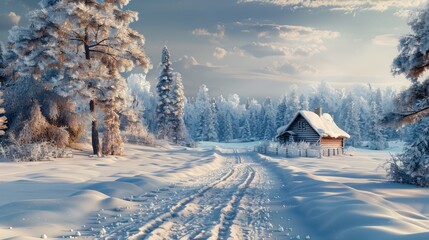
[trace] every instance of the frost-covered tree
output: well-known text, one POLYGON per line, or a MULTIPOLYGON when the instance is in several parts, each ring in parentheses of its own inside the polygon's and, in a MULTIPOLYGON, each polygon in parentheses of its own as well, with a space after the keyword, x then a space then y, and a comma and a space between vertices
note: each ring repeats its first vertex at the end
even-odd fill
MULTIPOLYGON (((6 124, 7 122, 7 117, 3 115, 5 113, 5 109, 2 107, 0 107, 0 113, 2 116, 0 118, 0 136, 5 135, 5 131, 7 128, 6 124)), ((3 96, 3 92, 0 91, 0 106, 4 103, 3 96)))
POLYGON ((165 45, 162 51, 161 66, 162 69, 158 78, 157 91, 158 100, 157 111, 157 137, 161 139, 168 139, 170 131, 170 119, 172 119, 172 94, 174 82, 174 75, 170 58, 170 53, 167 47, 165 45))
POLYGON ((278 128, 283 126, 286 124, 287 124, 285 120, 287 109, 287 101, 286 97, 287 96, 283 97, 281 101, 277 107, 276 116, 276 127, 278 128))
POLYGON ((233 138, 233 133, 232 118, 231 113, 227 112, 225 115, 223 126, 224 126, 223 133, 223 141, 226 142, 230 142, 233 138))
POLYGON ((351 137, 346 143, 351 146, 356 147, 360 146, 361 144, 360 123, 359 108, 356 101, 355 97, 352 93, 344 100, 346 101, 345 105, 345 109, 342 110, 346 113, 344 128, 345 131, 348 132, 351 137))
POLYGON ((404 74, 412 83, 411 87, 402 93, 398 98, 398 110, 385 116, 384 123, 393 123, 397 126, 401 126, 414 123, 418 121, 415 125, 412 135, 412 140, 407 145, 403 153, 393 157, 388 170, 389 175, 394 181, 422 186, 429 186, 429 147, 427 146, 429 141, 428 127, 429 103, 429 79, 420 80, 427 71, 429 67, 429 4, 414 13, 408 22, 411 29, 411 33, 401 37, 398 48, 399 52, 398 56, 393 60, 392 71, 394 75, 404 74))
POLYGON ((219 140, 218 137, 218 129, 217 112, 217 108, 215 99, 212 99, 210 102, 210 109, 208 112, 209 116, 207 118, 211 120, 208 123, 208 137, 208 141, 210 141, 215 142, 219 140))
MULTIPOLYGON (((127 78, 128 92, 128 97, 126 103, 125 101, 126 107, 120 112, 121 124, 121 129, 126 137, 127 141, 131 142, 148 144, 152 144, 154 140, 153 135, 149 133, 145 123, 146 117, 145 111, 147 110, 145 107, 145 103, 151 104, 154 97, 150 90, 150 84, 146 80, 146 75, 142 74, 132 74, 127 78)), ((151 120, 150 118, 150 122, 153 122, 154 118, 153 116, 151 120)), ((149 109, 150 112, 154 112, 153 109, 149 109)))
POLYGON ((154 132, 156 125, 156 98, 151 91, 151 84, 146 78, 146 74, 131 74, 127 79, 127 83, 129 91, 129 95, 132 96, 132 107, 137 112, 137 116, 147 130, 154 132))
POLYGON ((171 141, 177 144, 183 144, 187 136, 187 131, 184 120, 184 108, 185 102, 184 89, 182 81, 181 73, 174 73, 174 78, 173 85, 170 98, 171 98, 171 115, 169 120, 170 130, 171 131, 169 134, 171 141))
POLYGON ((287 104, 287 109, 285 121, 286 121, 286 124, 289 123, 296 114, 300 109, 300 105, 298 96, 297 95, 296 90, 297 89, 293 88, 292 89, 290 92, 287 104))
POLYGON ((214 116, 213 114, 210 114, 211 110, 209 92, 208 94, 208 89, 206 85, 202 85, 199 89, 196 99, 195 103, 196 107, 196 114, 198 114, 197 133, 196 139, 200 141, 208 141, 209 137, 209 127, 212 123, 211 122, 215 121, 214 116))
MULTIPOLYGON (((10 31, 9 42, 13 44, 13 51, 20 57, 18 63, 15 67, 20 77, 30 77, 43 82, 47 87, 63 97, 71 98, 76 96, 89 98, 90 109, 93 114, 92 125, 92 141, 94 154, 100 154, 98 134, 98 125, 95 115, 96 106, 100 107, 105 111, 104 130, 108 126, 119 125, 119 120, 116 116, 124 102, 126 91, 126 83, 120 72, 131 71, 136 65, 147 69, 150 63, 143 50, 144 36, 132 29, 128 26, 137 19, 137 12, 122 9, 130 2, 126 0, 111 0, 107 1, 85 0, 64 0, 60 1, 44 0, 41 3, 42 8, 30 12, 28 16, 31 23, 30 27, 15 27, 10 31)), ((122 146, 122 141, 117 127, 103 133, 103 152, 107 154, 111 153, 122 154, 122 152, 114 150, 108 146, 122 146)))
POLYGON ((252 138, 256 139, 260 139, 259 136, 260 128, 262 128, 262 122, 260 122, 259 113, 260 112, 262 107, 261 106, 258 102, 257 100, 253 99, 249 101, 248 114, 247 113, 248 117, 250 126, 250 131, 252 135, 252 138))
POLYGON ((6 77, 4 73, 3 74, 5 67, 6 69, 7 64, 5 60, 5 53, 4 46, 1 42, 0 44, 0 83, 6 82, 5 81, 6 77))
POLYGON ((273 105, 270 103, 265 106, 264 126, 265 126, 264 139, 265 140, 270 140, 275 137, 275 136, 277 132, 275 115, 275 111, 273 105))
POLYGON ((425 117, 416 122, 413 130, 419 134, 414 134, 414 139, 410 143, 405 146, 403 153, 393 156, 387 167, 388 176, 393 180, 397 182, 415 185, 425 187, 429 187, 429 142, 427 138, 429 134, 429 118, 425 117))
POLYGON ((301 109, 304 110, 309 110, 309 103, 307 97, 303 94, 301 94, 299 100, 299 101, 301 105, 301 109))
POLYGON ((244 125, 242 129, 241 139, 244 141, 248 141, 250 140, 252 136, 250 126, 249 119, 246 118, 244 122, 244 125))
POLYGON ((184 117, 185 123, 189 132, 189 134, 192 139, 196 139, 197 135, 197 129, 199 118, 199 114, 198 114, 195 102, 195 98, 191 97, 189 97, 186 102, 184 110, 184 117))
POLYGON ((382 150, 387 148, 388 144, 386 139, 383 133, 381 123, 380 125, 380 120, 381 114, 379 110, 375 101, 372 101, 370 111, 370 118, 368 119, 369 125, 368 133, 369 135, 369 145, 370 149, 377 150, 382 150))

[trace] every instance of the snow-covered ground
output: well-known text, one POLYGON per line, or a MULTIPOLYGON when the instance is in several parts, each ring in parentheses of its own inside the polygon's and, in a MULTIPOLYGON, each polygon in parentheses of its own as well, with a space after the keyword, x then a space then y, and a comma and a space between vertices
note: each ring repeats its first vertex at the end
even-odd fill
POLYGON ((320 159, 310 158, 294 158, 286 159, 275 156, 265 156, 250 151, 256 143, 236 143, 230 144, 200 143, 198 150, 178 147, 156 148, 127 145, 127 155, 122 157, 90 158, 88 152, 75 153, 75 158, 33 163, 0 163, 0 239, 39 239, 45 235, 49 239, 68 237, 78 237, 82 239, 294 239, 420 239, 429 239, 429 193, 427 189, 387 182, 381 165, 389 158, 389 152, 398 152, 402 144, 396 143, 387 151, 373 151, 357 148, 348 155, 320 159))

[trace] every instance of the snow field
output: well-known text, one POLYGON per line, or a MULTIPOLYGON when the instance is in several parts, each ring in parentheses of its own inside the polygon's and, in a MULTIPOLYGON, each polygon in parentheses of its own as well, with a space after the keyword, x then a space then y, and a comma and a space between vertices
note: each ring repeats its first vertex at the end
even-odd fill
POLYGON ((411 186, 392 183, 385 180, 384 171, 380 166, 390 155, 386 152, 363 150, 357 149, 353 156, 342 156, 319 159, 300 158, 296 159, 284 159, 259 155, 260 160, 284 183, 287 190, 285 200, 296 215, 304 219, 307 226, 313 228, 319 232, 318 239, 345 239, 349 240, 368 239, 383 239, 387 240, 402 239, 418 240, 429 239, 429 206, 424 203, 429 197, 429 193, 424 189, 411 186))
POLYGON ((61 159, 51 162, 25 163, 0 163, 0 170, 3 177, 0 183, 0 191, 8 194, 0 194, 0 237, 8 239, 57 239, 61 238, 98 239, 285 239, 319 239, 323 240, 340 239, 392 239, 421 240, 429 238, 429 210, 427 189, 387 182, 381 165, 389 156, 389 152, 355 149, 353 156, 347 155, 319 159, 309 158, 284 158, 260 155, 246 150, 234 150, 241 146, 251 150, 251 145, 235 143, 221 148, 209 143, 204 143, 208 149, 190 149, 177 147, 161 149, 128 145, 129 154, 124 157, 90 158, 84 153, 75 153, 76 159, 61 159))
POLYGON ((0 194, 0 238, 21 239, 40 239, 41 235, 46 234, 49 239, 67 237, 75 237, 78 230, 83 238, 91 239, 111 232, 109 224, 121 226, 133 220, 140 221, 133 215, 140 209, 138 201, 129 201, 136 196, 145 195, 150 198, 154 207, 150 210, 155 212, 162 201, 156 201, 156 195, 174 186, 168 194, 172 196, 175 191, 180 194, 179 189, 186 189, 200 177, 210 177, 211 172, 218 170, 225 166, 223 157, 212 151, 202 150, 190 150, 183 148, 158 149, 133 145, 127 145, 128 155, 123 157, 91 158, 89 153, 74 153, 75 159, 57 159, 56 161, 28 163, 0 163, 0 172, 3 177, 0 182, 0 191, 6 194, 0 194))

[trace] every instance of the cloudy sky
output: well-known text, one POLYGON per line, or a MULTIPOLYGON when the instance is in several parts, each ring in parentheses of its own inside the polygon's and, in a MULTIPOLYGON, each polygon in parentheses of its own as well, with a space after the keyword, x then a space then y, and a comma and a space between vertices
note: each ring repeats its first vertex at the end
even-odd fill
MULTIPOLYGON (((294 84, 302 91, 308 91, 322 79, 334 86, 347 88, 356 84, 369 83, 377 87, 393 86, 399 90, 409 84, 403 77, 392 77, 390 73, 390 65, 397 52, 396 46, 398 37, 409 32, 407 25, 407 16, 411 10, 424 4, 426 0, 238 0, 133 0, 125 9, 139 11, 139 21, 132 26, 145 35, 147 41, 145 47, 154 67, 148 74, 148 79, 154 84, 159 71, 160 54, 163 46, 167 45, 171 51, 174 69, 182 74, 186 93, 193 96, 201 84, 206 84, 213 95, 237 93, 244 97, 281 96, 294 84)), ((38 6, 36 0, 0 0, 0 40, 7 41, 8 30, 14 25, 27 25, 26 12, 38 6)))

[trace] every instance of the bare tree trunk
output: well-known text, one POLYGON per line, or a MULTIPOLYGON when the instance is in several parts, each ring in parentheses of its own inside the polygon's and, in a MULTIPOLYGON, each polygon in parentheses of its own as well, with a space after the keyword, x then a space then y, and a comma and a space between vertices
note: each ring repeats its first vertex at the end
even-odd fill
POLYGON ((100 150, 101 150, 99 138, 98 129, 98 125, 96 117, 95 106, 95 102, 96 101, 92 100, 90 102, 90 109, 92 117, 93 117, 92 122, 92 142, 93 154, 98 155, 100 155, 100 150))

